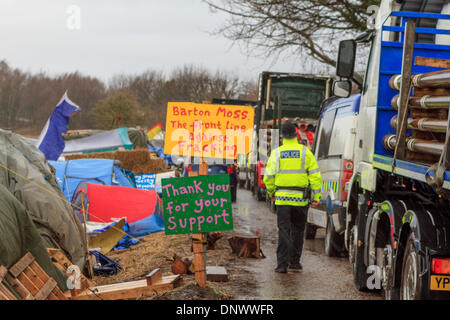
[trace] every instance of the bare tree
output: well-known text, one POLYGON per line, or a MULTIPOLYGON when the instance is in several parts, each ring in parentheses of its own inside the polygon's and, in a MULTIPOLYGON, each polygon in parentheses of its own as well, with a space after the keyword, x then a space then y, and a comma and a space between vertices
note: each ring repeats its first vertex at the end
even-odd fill
POLYGON ((277 56, 288 51, 292 51, 305 57, 309 56, 321 63, 334 66, 336 53, 336 39, 353 36, 357 33, 363 32, 366 28, 367 20, 370 15, 367 10, 370 5, 379 5, 380 0, 202 0, 209 5, 212 11, 220 11, 228 14, 228 20, 214 33, 223 35, 228 39, 244 43, 248 53, 266 57, 271 56, 277 56))

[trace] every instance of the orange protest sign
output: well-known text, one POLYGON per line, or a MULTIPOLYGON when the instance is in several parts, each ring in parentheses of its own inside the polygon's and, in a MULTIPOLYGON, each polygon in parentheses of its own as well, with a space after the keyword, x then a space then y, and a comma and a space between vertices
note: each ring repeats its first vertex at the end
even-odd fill
POLYGON ((169 102, 167 110, 166 128, 164 154, 210 158, 235 159, 238 154, 246 154, 251 151, 254 119, 254 107, 245 106, 204 104, 199 104, 187 102, 169 102))

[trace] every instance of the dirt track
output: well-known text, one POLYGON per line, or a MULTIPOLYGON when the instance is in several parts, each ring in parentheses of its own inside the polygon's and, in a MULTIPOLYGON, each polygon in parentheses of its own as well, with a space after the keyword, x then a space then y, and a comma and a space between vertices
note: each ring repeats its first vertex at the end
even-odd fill
POLYGON ((347 258, 329 258, 324 253, 324 230, 319 230, 315 240, 306 240, 301 261, 305 270, 298 273, 278 274, 273 271, 276 265, 277 228, 276 223, 276 215, 270 212, 265 203, 255 201, 250 192, 239 189, 237 203, 233 206, 234 212, 234 218, 235 232, 253 232, 261 234, 262 249, 267 258, 259 260, 246 259, 238 262, 246 272, 248 279, 256 284, 253 292, 233 292, 235 298, 242 299, 306 299, 310 300, 333 299, 351 300, 362 299, 381 299, 381 295, 370 293, 361 293, 354 288, 350 265, 347 258), (250 231, 248 226, 252 226, 250 231))

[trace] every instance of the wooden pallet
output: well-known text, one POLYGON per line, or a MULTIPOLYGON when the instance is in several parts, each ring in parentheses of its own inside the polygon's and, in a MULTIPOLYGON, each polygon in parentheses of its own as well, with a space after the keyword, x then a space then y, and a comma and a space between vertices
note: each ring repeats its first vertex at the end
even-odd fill
MULTIPOLYGON (((51 258, 54 265, 68 277, 75 275, 67 270, 73 264, 66 256, 62 250, 58 249, 51 248, 47 248, 47 252, 48 252, 51 258)), ((80 274, 80 289, 71 289, 71 296, 75 296, 79 294, 83 291, 94 287, 94 283, 81 273, 80 274)))
POLYGON ((6 275, 8 271, 4 266, 0 266, 0 300, 17 300, 17 297, 8 289, 6 285, 6 281, 4 281, 6 275))
POLYGON ((17 263, 12 266, 4 276, 6 281, 22 300, 65 300, 67 299, 63 293, 59 288, 55 280, 47 275, 41 267, 40 267, 31 253, 28 253, 17 262, 17 263))
POLYGON ((92 289, 92 292, 84 292, 72 298, 74 300, 111 300, 136 299, 145 295, 150 295, 154 293, 160 294, 178 287, 181 283, 182 279, 180 275, 166 276, 162 276, 160 269, 154 269, 145 279, 141 280, 121 283, 99 286, 92 289))

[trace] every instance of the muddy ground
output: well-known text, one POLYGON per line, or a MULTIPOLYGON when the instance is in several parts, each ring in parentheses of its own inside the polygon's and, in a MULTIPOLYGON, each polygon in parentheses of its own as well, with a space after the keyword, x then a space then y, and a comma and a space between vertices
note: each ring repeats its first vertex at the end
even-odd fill
MULTIPOLYGON (((224 266, 228 271, 230 282, 208 282, 206 290, 196 286, 193 275, 183 275, 183 286, 164 294, 143 297, 139 299, 273 299, 290 299, 311 300, 334 299, 344 300, 371 299, 382 299, 378 294, 357 292, 354 288, 350 266, 346 258, 330 258, 325 255, 323 249, 324 231, 319 229, 315 240, 306 240, 302 257, 303 271, 284 274, 275 274, 277 236, 276 217, 266 206, 264 202, 256 202, 249 191, 239 189, 237 202, 233 206, 234 231, 225 233, 223 238, 218 240, 216 249, 207 252, 207 266, 224 266), (231 252, 227 239, 235 234, 244 235, 259 234, 261 238, 261 248, 267 258, 261 259, 239 258, 231 252)), ((95 277, 94 282, 99 285, 142 279, 155 268, 160 268, 164 276, 171 273, 172 256, 176 254, 182 257, 192 257, 190 235, 166 236, 162 233, 145 236, 143 242, 128 249, 109 253, 109 257, 115 259, 123 266, 123 270, 117 275, 109 277, 95 277)))

